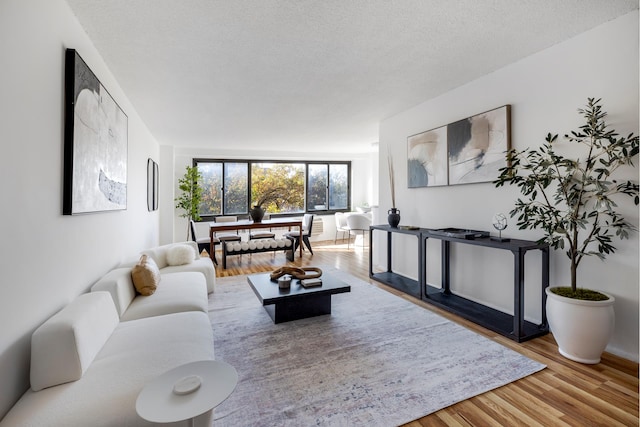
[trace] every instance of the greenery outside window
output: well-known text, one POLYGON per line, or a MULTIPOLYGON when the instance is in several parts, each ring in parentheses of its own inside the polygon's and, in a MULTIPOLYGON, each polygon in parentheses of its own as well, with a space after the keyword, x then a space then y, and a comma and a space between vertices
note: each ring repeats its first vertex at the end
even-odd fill
POLYGON ((197 162, 195 164, 200 172, 202 179, 201 186, 203 189, 202 201, 200 205, 199 212, 200 216, 214 216, 223 214, 222 205, 222 192, 223 162, 197 162))
POLYGON ((349 206, 349 165, 332 163, 333 164, 329 164, 329 210, 347 210, 349 206))
POLYGON ((248 212, 247 200, 248 194, 248 175, 249 165, 245 162, 224 162, 223 198, 224 214, 231 215, 244 214, 248 212))
POLYGON ((295 162, 248 160, 194 159, 193 163, 201 173, 202 178, 203 198, 200 207, 200 216, 206 218, 221 215, 247 215, 251 207, 264 199, 270 193, 275 193, 280 197, 270 198, 262 205, 266 212, 283 215, 310 212, 318 213, 323 212, 348 211, 350 207, 350 162, 317 162, 299 161, 295 162))
POLYGON ((328 165, 324 164, 310 164, 308 167, 308 179, 307 186, 308 190, 307 195, 307 210, 310 211, 327 210, 328 202, 328 165))
POLYGON ((304 163, 264 163, 251 163, 251 206, 258 204, 267 212, 272 213, 297 213, 304 212, 304 163), (279 197, 268 198, 267 202, 259 203, 271 192, 279 197))

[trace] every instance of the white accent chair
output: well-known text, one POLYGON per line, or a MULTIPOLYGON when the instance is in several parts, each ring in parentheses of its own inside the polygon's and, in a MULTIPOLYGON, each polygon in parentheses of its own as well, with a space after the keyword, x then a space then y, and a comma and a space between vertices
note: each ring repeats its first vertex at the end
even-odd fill
POLYGON ((342 233, 342 240, 344 240, 344 235, 346 232, 346 236, 349 237, 349 229, 347 225, 346 215, 342 212, 336 212, 334 215, 335 220, 336 232, 334 240, 334 244, 338 243, 337 242, 338 234, 342 233))
POLYGON ((365 233, 368 232, 371 225, 371 216, 364 214, 359 214, 355 213, 347 216, 346 219, 350 234, 355 235, 354 246, 358 245, 357 244, 357 239, 360 235, 362 240, 361 246, 365 247, 365 233))

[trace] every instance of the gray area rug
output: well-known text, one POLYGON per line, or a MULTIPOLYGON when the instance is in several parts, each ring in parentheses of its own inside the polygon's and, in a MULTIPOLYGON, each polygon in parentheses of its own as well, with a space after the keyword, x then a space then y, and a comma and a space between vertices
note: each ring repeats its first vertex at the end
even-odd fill
POLYGON ((453 404, 519 379, 543 369, 543 365, 426 310, 339 270, 323 268, 324 272, 338 277, 351 285, 352 292, 332 296, 332 314, 275 325, 257 299, 244 276, 219 278, 215 292, 209 299, 209 314, 213 327, 216 358, 232 364, 239 372, 239 384, 233 394, 214 411, 214 426, 395 426, 411 421, 453 404))

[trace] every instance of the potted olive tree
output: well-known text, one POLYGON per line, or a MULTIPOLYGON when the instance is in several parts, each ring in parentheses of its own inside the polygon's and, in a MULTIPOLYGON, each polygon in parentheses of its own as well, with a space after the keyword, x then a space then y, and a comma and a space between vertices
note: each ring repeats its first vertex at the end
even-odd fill
POLYGON ((199 206, 202 201, 203 190, 199 183, 202 178, 201 174, 196 166, 187 166, 185 173, 178 181, 179 189, 181 192, 178 198, 175 198, 176 208, 183 211, 180 215, 180 217, 187 218, 187 240, 189 240, 190 226, 190 220, 196 221, 200 220, 199 211, 199 206))
POLYGON ((558 344, 560 353, 567 358, 584 363, 598 363, 612 335, 614 326, 613 297, 605 293, 579 287, 578 268, 585 257, 594 256, 603 260, 617 251, 612 243, 614 238, 626 239, 637 227, 627 222, 617 210, 620 196, 630 196, 638 206, 638 182, 616 179, 618 169, 633 165, 633 160, 638 154, 638 137, 631 134, 625 137, 610 129, 605 121, 607 113, 602 110, 599 99, 588 98, 586 108, 577 110, 585 120, 585 124, 565 136, 566 145, 558 142, 558 135, 548 134, 544 144, 535 149, 511 150, 507 153, 507 166, 500 169, 500 176, 494 183, 497 188, 505 184, 516 185, 524 197, 516 199, 515 207, 510 213, 512 217, 516 216, 519 229, 541 229, 545 236, 539 241, 548 243, 552 248, 565 250, 570 262, 570 286, 547 288, 547 314, 550 327, 558 344), (568 144, 571 148, 572 156, 564 155, 568 144))

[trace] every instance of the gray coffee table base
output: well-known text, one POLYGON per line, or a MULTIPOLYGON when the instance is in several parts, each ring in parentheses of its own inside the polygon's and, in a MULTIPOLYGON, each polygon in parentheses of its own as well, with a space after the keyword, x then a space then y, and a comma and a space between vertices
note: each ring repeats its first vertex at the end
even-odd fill
POLYGON ((276 324, 284 322, 322 315, 331 314, 331 295, 312 295, 306 298, 300 298, 293 300, 276 302, 275 304, 263 306, 271 318, 276 324))

